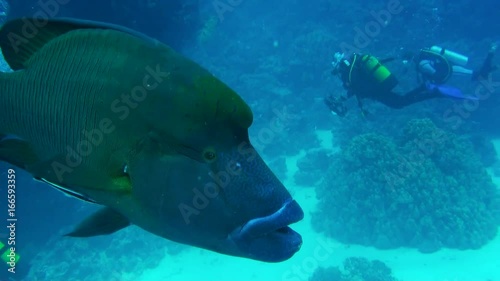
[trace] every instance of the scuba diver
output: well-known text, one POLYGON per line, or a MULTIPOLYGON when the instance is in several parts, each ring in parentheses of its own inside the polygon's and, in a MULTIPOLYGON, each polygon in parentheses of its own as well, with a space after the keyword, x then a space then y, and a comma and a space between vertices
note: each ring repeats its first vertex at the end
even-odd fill
POLYGON ((445 84, 452 75, 471 75, 471 81, 479 81, 487 79, 490 73, 498 68, 493 63, 494 54, 497 48, 497 44, 493 44, 490 48, 486 57, 481 67, 477 70, 472 70, 465 67, 468 61, 468 57, 446 49, 436 46, 432 46, 431 48, 421 49, 417 55, 412 58, 416 66, 418 82, 426 84, 429 91, 437 91, 443 94, 462 99, 464 95, 460 89, 446 85, 445 84))
POLYGON ((323 100, 333 113, 342 117, 346 115, 347 109, 344 102, 355 96, 363 115, 367 113, 363 108, 362 99, 370 99, 378 101, 392 108, 399 109, 415 103, 434 98, 442 97, 442 95, 434 91, 428 91, 424 84, 420 85, 416 88, 403 95, 393 92, 393 88, 399 83, 394 75, 382 64, 394 59, 379 60, 373 56, 354 53, 350 57, 346 59, 344 53, 335 53, 335 60, 332 64, 334 68, 332 74, 339 76, 348 94, 337 97, 333 95, 328 96, 323 100))
POLYGON ((382 64, 394 60, 392 59, 379 60, 373 56, 353 53, 347 60, 342 53, 335 53, 335 60, 332 64, 334 68, 332 74, 339 76, 343 83, 343 87, 347 90, 347 95, 337 97, 330 95, 323 100, 333 113, 342 117, 348 112, 344 102, 353 96, 357 98, 358 104, 363 114, 367 114, 362 105, 362 99, 370 99, 378 101, 391 108, 398 109, 423 101, 430 99, 448 97, 462 99, 478 100, 475 97, 464 95, 461 90, 444 84, 454 73, 471 75, 471 81, 478 81, 486 79, 491 72, 498 68, 493 64, 493 58, 497 47, 495 43, 490 49, 486 58, 480 69, 473 71, 464 67, 468 60, 465 56, 434 46, 428 49, 421 49, 418 55, 412 58, 417 67, 418 79, 419 86, 404 94, 395 93, 393 89, 398 83, 397 78, 382 64))

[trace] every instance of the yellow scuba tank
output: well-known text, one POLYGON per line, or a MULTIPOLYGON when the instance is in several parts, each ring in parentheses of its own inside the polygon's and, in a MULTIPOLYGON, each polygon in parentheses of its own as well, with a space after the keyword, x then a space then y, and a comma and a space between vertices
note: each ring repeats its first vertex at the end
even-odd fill
POLYGON ((398 81, 386 67, 380 63, 378 59, 370 55, 363 55, 361 58, 361 65, 362 67, 368 75, 368 76, 373 78, 373 82, 377 84, 383 88, 387 90, 391 90, 397 85, 398 81))

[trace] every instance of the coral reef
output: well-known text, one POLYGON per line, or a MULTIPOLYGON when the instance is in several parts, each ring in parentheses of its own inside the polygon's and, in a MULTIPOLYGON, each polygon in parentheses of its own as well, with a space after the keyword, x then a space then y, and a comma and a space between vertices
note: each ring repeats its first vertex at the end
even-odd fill
POLYGON ((278 158, 268 163, 270 168, 281 181, 283 181, 287 179, 287 174, 288 170, 287 167, 286 158, 284 157, 278 157, 278 158))
POLYGON ((414 247, 423 252, 433 252, 443 247, 463 249, 478 249, 496 236, 498 224, 494 202, 499 194, 469 141, 449 132, 439 129, 428 119, 417 119, 411 121, 404 127, 402 135, 394 140, 388 137, 371 133, 357 136, 341 151, 330 169, 325 181, 317 190, 317 195, 320 200, 319 211, 313 215, 313 224, 317 230, 323 231, 344 243, 354 243, 383 249, 401 247, 414 247))
POLYGON ((323 267, 318 268, 309 279, 309 281, 398 281, 392 275, 392 270, 384 263, 378 260, 373 260, 371 261, 365 258, 357 257, 351 257, 344 260, 343 264, 343 268, 335 267, 321 268, 323 267))
POLYGON ((297 167, 299 168, 297 172, 294 176, 295 184, 303 186, 314 186, 323 179, 324 175, 324 169, 318 169, 318 167, 323 167, 328 168, 331 162, 331 155, 329 155, 330 151, 325 149, 310 151, 304 156, 297 161, 297 167))
POLYGON ((122 281, 135 280, 147 269, 155 267, 165 255, 175 255, 181 252, 186 246, 165 240, 159 237, 152 236, 137 228, 129 227, 110 236, 83 239, 73 238, 68 239, 56 237, 49 241, 44 249, 35 254, 31 262, 31 268, 25 280, 38 281, 55 280, 78 281, 83 280, 87 281, 96 280, 122 281))
POLYGON ((484 136, 478 135, 474 135, 470 137, 471 141, 477 154, 479 155, 482 162, 485 166, 489 167, 494 165, 498 160, 498 155, 492 142, 490 139, 484 136))

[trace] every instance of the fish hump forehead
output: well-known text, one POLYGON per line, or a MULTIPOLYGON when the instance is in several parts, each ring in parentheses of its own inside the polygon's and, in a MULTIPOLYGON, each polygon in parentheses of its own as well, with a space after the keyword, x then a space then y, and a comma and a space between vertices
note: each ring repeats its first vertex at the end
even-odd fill
MULTIPOLYGON (((253 122, 253 115, 249 106, 236 92, 208 71, 193 61, 174 52, 163 53, 163 63, 158 66, 158 72, 162 72, 166 68, 165 75, 168 71, 168 78, 163 81, 151 100, 151 108, 157 107, 155 120, 163 120, 167 122, 158 122, 157 127, 165 133, 171 133, 178 139, 184 139, 190 136, 195 132, 208 133, 218 130, 220 135, 225 132, 234 135, 246 131, 253 122), (168 122, 168 118, 174 121, 168 122)), ((148 114, 152 116, 153 112, 149 110, 148 114)))
POLYGON ((206 72, 203 74, 193 77, 193 86, 198 93, 199 102, 202 106, 198 112, 203 113, 204 121, 211 123, 220 124, 224 126, 234 127, 244 129, 248 129, 252 123, 253 117, 251 110, 247 104, 238 94, 225 84, 214 76, 206 72))

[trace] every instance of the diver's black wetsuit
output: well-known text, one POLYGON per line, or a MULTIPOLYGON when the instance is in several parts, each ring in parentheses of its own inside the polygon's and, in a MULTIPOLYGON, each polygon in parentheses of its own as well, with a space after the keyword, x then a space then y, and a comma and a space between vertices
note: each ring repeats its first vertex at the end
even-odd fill
POLYGON ((369 99, 373 99, 378 101, 389 107, 396 109, 400 109, 413 104, 427 100, 437 98, 444 97, 443 95, 437 92, 430 92, 426 89, 425 85, 423 85, 410 91, 403 95, 398 94, 391 91, 389 92, 382 92, 374 93, 378 96, 374 97, 366 97, 369 99))
POLYGON ((356 96, 358 100, 358 104, 362 107, 361 100, 364 99, 370 99, 378 101, 391 108, 398 109, 423 101, 441 97, 443 96, 437 92, 429 92, 424 84, 404 94, 395 93, 392 89, 397 82, 393 82, 388 85, 386 84, 378 84, 373 81, 373 77, 360 66, 361 62, 355 60, 351 70, 352 59, 351 58, 349 64, 342 64, 339 69, 340 73, 340 77, 347 92, 347 98, 354 96, 356 96))

